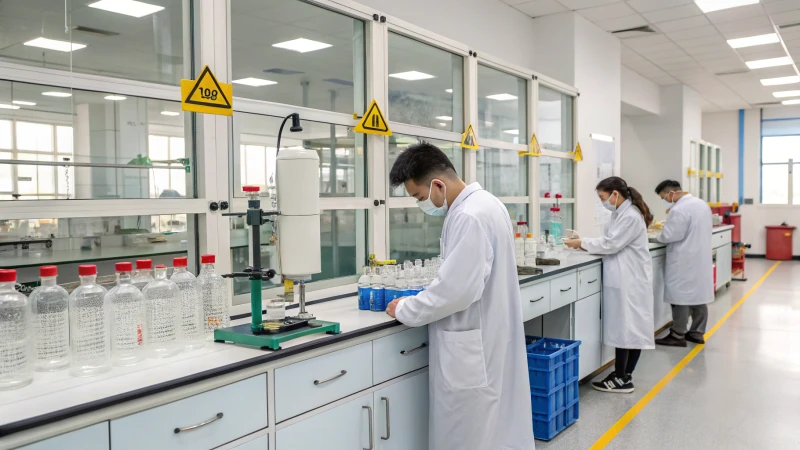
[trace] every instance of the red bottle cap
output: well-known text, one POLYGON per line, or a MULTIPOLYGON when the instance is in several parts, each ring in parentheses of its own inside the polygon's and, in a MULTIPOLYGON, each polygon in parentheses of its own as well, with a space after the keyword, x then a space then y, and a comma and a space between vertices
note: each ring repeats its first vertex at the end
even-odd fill
POLYGON ((259 192, 260 190, 260 186, 254 186, 250 185, 252 186, 242 186, 242 191, 245 192, 259 192))
POLYGON ((211 264, 215 263, 215 255, 211 254, 201 255, 201 263, 204 264, 211 264))
POLYGON ((6 269, 4 270, 0 270, 0 282, 15 282, 17 277, 16 274, 16 270, 12 269, 6 269))
POLYGON ((160 264, 155 266, 156 269, 165 269, 166 267, 166 265, 160 264))
POLYGON ((136 269, 144 270, 148 269, 152 269, 152 260, 146 259, 148 260, 136 260, 136 269))
POLYGON ((132 263, 128 262, 120 262, 115 264, 115 270, 118 272, 130 272, 134 269, 132 263))
POLYGON ((40 277, 53 277, 57 276, 57 267, 55 266, 41 266, 40 269, 40 277))
POLYGON ((89 276, 96 275, 97 273, 96 265, 79 265, 78 270, 79 277, 80 276, 89 276))
POLYGON ((188 263, 188 257, 178 257, 173 259, 173 266, 176 267, 187 267, 188 263))
POLYGON ((556 207, 552 207, 550 210, 550 211, 555 212, 560 212, 560 208, 556 207))

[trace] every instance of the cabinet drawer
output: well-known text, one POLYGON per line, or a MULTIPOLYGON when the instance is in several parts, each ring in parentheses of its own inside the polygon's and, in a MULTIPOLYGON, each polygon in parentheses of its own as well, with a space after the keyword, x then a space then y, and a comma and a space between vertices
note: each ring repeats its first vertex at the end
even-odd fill
POLYGON ((372 342, 368 342, 289 365, 275 370, 275 394, 276 422, 282 421, 372 386, 372 342))
POLYGON ((192 450, 213 448, 259 430, 267 427, 267 382, 266 375, 260 375, 181 400, 111 421, 111 447, 115 450, 168 449, 183 449, 192 450))
POLYGON ((379 384, 396 377, 424 367, 428 365, 428 328, 426 326, 402 331, 373 341, 372 353, 373 357, 373 384, 379 384))
POLYGON ((550 301, 551 305, 551 310, 554 310, 574 302, 577 300, 577 273, 571 273, 550 280, 550 293, 551 297, 550 301))
POLYGON ((283 450, 338 450, 373 449, 375 442, 378 438, 373 429, 373 394, 369 393, 357 398, 278 430, 276 436, 276 450, 283 450), (370 435, 373 439, 370 443, 370 435))
POLYGON ((601 291, 602 281, 602 269, 600 265, 588 268, 578 271, 578 299, 582 299, 601 291))
POLYGON ((727 244, 731 243, 731 231, 724 231, 718 233, 712 234, 712 248, 717 248, 727 244))
POLYGON ((551 310, 551 303, 550 282, 546 281, 537 284, 524 286, 521 289, 521 296, 523 321, 527 321, 547 313, 551 310))
POLYGON ((70 432, 41 441, 19 448, 19 450, 67 450, 71 449, 92 450, 109 450, 109 433, 108 422, 103 422, 91 426, 70 432))

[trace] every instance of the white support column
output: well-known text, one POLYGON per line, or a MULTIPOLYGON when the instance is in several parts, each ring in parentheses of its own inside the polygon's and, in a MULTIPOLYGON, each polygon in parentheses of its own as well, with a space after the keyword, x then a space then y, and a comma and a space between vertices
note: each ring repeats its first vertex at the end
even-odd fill
MULTIPOLYGON (((464 56, 464 72, 465 76, 464 91, 464 131, 471 123, 480 144, 483 137, 477 134, 478 127, 478 96, 477 92, 478 76, 478 61, 476 57, 472 56, 464 56)), ((468 184, 477 181, 477 150, 464 149, 464 181, 468 184)))
MULTIPOLYGON (((367 107, 374 98, 385 113, 388 108, 387 76, 388 72, 388 30, 386 24, 375 21, 366 22, 367 34, 367 67, 372 69, 367 71, 366 102, 363 108, 367 107)), ((366 135, 366 149, 368 166, 369 186, 367 192, 369 200, 376 201, 386 201, 388 197, 388 138, 378 135, 366 135)), ((369 223, 368 254, 373 252, 378 260, 387 259, 389 244, 388 221, 388 205, 384 204, 370 207, 368 217, 369 223)))
MULTIPOLYGON (((536 239, 541 232, 539 228, 540 221, 539 220, 539 186, 538 182, 539 168, 539 157, 528 157, 528 169, 529 213, 528 215, 529 229, 533 233, 536 239)), ((528 83, 529 88, 528 93, 527 105, 528 127, 529 133, 538 133, 538 93, 539 83, 532 76, 528 83)), ((530 143, 530 135, 528 138, 530 143)))

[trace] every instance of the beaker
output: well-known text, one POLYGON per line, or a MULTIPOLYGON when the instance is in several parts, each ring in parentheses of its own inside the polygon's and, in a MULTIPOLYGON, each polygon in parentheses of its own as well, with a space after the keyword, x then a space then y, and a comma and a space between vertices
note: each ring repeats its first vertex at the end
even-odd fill
POLYGON ((285 307, 286 303, 283 298, 278 297, 269 300, 266 304, 266 322, 279 322, 283 320, 286 316, 286 312, 285 307))

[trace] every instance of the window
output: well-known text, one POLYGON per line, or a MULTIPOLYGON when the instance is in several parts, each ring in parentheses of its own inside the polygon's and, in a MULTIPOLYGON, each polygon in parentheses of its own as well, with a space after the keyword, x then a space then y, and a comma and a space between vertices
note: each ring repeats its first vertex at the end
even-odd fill
MULTIPOLYGON (((459 143, 436 140, 437 139, 428 139, 405 135, 397 134, 393 134, 389 139, 389 156, 388 171, 390 171, 400 153, 405 150, 408 146, 424 141, 436 146, 442 150, 448 157, 450 161, 454 166, 458 175, 463 177, 463 151, 459 143)), ((390 191, 391 197, 401 197, 408 196, 404 186, 400 185, 390 191)))
POLYGON ((800 204, 800 180, 797 175, 800 170, 800 135, 785 135, 783 136, 762 136, 762 146, 761 155, 762 165, 761 169, 762 197, 762 204, 800 204))
POLYGON ((500 140, 516 144, 527 143, 528 136, 527 127, 527 80, 479 64, 478 69, 478 136, 483 139, 500 140))
POLYGON ((540 196, 544 196, 545 193, 560 194, 565 198, 574 198, 573 168, 574 164, 573 160, 562 158, 541 156, 539 159, 539 184, 540 196))
MULTIPOLYGON (((150 194, 151 198, 163 197, 185 197, 186 193, 186 179, 185 174, 180 171, 174 170, 154 170, 150 179, 150 194)), ((171 137, 152 134, 148 136, 149 142, 148 155, 153 163, 163 163, 168 164, 176 162, 185 156, 185 143, 183 137, 171 137)))
POLYGON ((477 152, 477 179, 483 188, 498 197, 509 196, 528 196, 528 157, 520 156, 516 151, 493 148, 483 148, 477 152))
POLYGON ((362 21, 297 0, 236 0, 231 2, 231 36, 233 92, 235 96, 343 113, 363 112, 365 105, 365 27, 362 21))
POLYGON ((445 217, 436 217, 425 214, 420 208, 415 206, 410 208, 400 208, 390 209, 389 225, 390 245, 390 258, 401 262, 406 260, 427 259, 440 255, 440 239, 445 217))
POLYGON ((537 135, 540 145, 543 149, 561 152, 571 152, 573 148, 573 98, 569 95, 554 90, 540 84, 539 88, 538 109, 538 130, 537 135))
MULTIPOLYGON (((561 203, 559 206, 562 219, 562 232, 565 233, 569 229, 574 229, 574 205, 561 203)), ((539 218, 540 234, 550 229, 551 213, 551 209, 556 205, 552 204, 543 203, 540 205, 539 218)))

